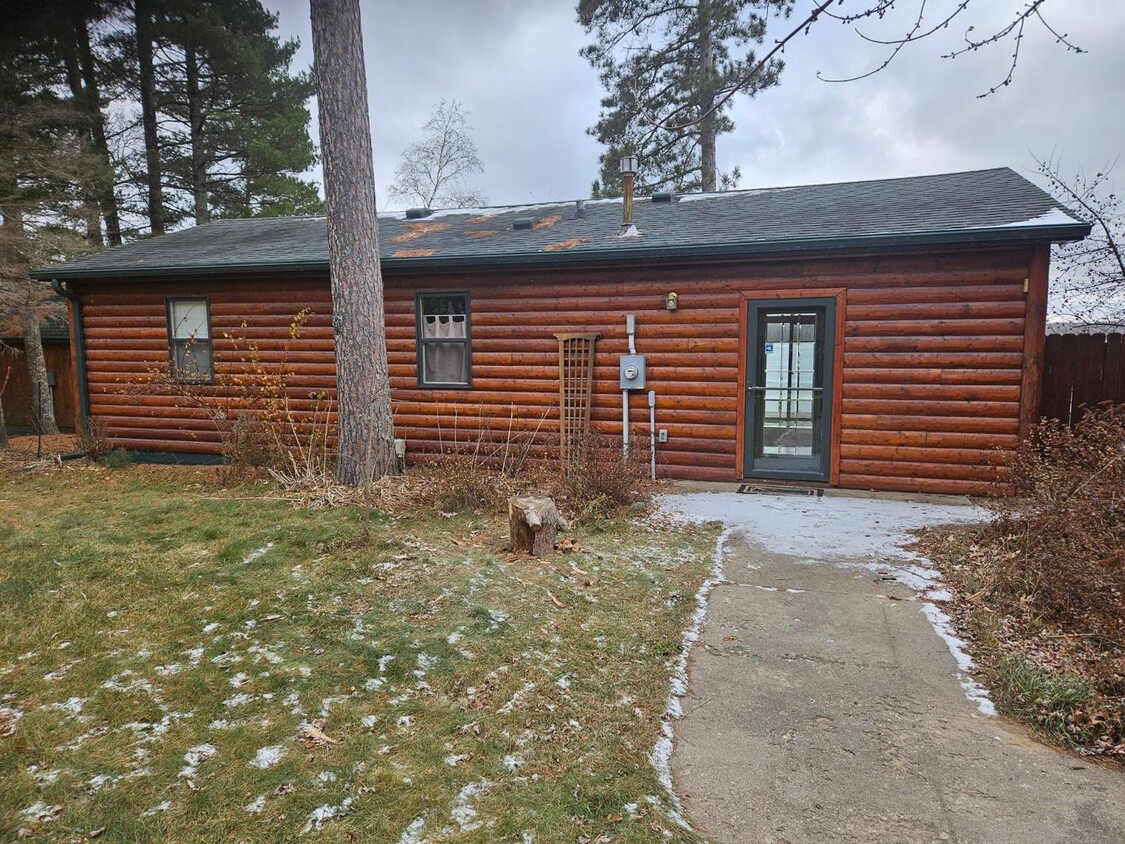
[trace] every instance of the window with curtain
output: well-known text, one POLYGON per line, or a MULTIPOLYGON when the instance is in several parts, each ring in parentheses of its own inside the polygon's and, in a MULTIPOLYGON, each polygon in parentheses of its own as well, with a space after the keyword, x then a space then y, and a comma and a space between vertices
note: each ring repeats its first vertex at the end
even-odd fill
POLYGON ((197 383, 210 383, 213 379, 212 350, 208 301, 204 298, 187 298, 183 299, 169 299, 167 303, 170 352, 173 376, 177 381, 197 383))
POLYGON ((469 387, 471 383, 471 353, 470 298, 468 293, 419 293, 416 300, 418 353, 418 386, 441 387, 469 387))

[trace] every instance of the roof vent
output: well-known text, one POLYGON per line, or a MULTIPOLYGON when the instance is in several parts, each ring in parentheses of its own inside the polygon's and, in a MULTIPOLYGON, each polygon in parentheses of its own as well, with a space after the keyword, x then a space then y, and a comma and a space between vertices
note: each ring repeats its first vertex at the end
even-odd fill
POLYGON ((513 220, 512 225, 513 230, 527 230, 532 228, 536 219, 532 217, 518 217, 513 220))
POLYGON ((584 219, 587 215, 584 200, 578 199, 575 204, 575 219, 584 219))
POLYGON ((652 203, 668 203, 672 202, 674 195, 671 191, 660 191, 652 194, 651 199, 652 203))
POLYGON ((405 211, 405 217, 409 220, 421 219, 429 216, 433 213, 431 209, 427 208, 410 208, 405 211))

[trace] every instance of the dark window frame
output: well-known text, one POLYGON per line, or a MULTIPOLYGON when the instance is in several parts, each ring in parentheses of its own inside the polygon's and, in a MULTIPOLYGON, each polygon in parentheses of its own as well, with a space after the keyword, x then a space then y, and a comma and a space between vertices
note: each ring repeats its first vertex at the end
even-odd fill
POLYGON ((415 292, 415 323, 417 386, 422 389, 449 390, 471 390, 473 385, 472 368, 472 298, 469 290, 428 290, 415 292), (423 339, 422 326, 424 314, 423 304, 426 299, 452 296, 463 297, 465 302, 466 334, 463 340, 452 340, 423 339), (448 344, 460 341, 466 348, 466 382, 434 383, 425 381, 423 349, 426 344, 448 344))
POLYGON ((176 383, 208 385, 214 385, 214 359, 213 332, 209 296, 170 296, 165 298, 166 326, 169 349, 169 363, 171 379, 176 383), (194 340, 196 343, 207 342, 209 370, 206 377, 187 375, 182 372, 177 363, 177 344, 189 342, 175 338, 175 328, 173 324, 173 302, 202 302, 205 308, 208 337, 205 341, 194 340))

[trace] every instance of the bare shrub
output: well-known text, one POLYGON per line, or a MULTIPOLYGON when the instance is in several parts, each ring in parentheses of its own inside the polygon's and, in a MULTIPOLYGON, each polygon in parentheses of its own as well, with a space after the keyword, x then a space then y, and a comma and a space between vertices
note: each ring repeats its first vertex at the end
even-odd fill
POLYGON ((1079 633, 1097 635, 1125 648, 1125 406, 1105 404, 1088 412, 1073 430, 1056 421, 1044 422, 1017 455, 1011 478, 1017 496, 988 503, 997 517, 984 538, 994 551, 991 590, 1079 633))
POLYGON ((97 462, 102 462, 112 449, 108 440, 107 429, 105 423, 95 418, 89 418, 84 426, 79 426, 79 442, 81 450, 85 452, 88 458, 97 462))
POLYGON ((591 431, 577 437, 571 444, 569 459, 559 463, 558 484, 568 511, 577 522, 607 518, 627 507, 648 502, 651 495, 648 487, 649 467, 649 444, 646 437, 633 435, 629 456, 624 455, 620 438, 603 433, 591 431))

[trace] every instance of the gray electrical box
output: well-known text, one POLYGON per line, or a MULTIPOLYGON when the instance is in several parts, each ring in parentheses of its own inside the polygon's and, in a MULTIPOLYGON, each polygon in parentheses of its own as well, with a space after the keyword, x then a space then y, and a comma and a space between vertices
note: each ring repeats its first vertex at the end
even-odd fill
POLYGON ((620 360, 620 386, 622 390, 644 390, 646 383, 646 368, 644 355, 623 355, 620 360))

